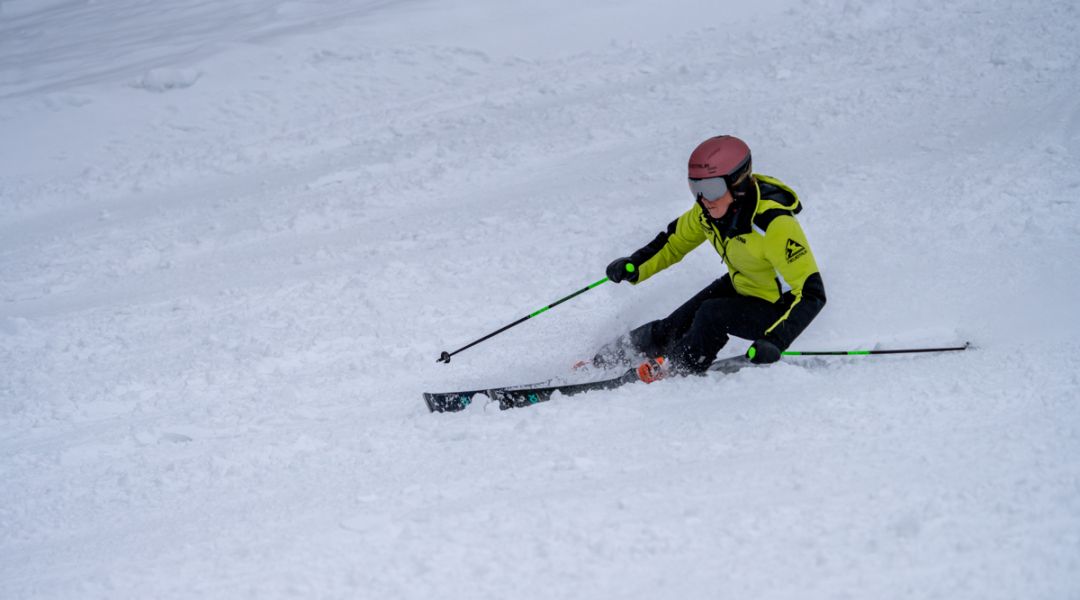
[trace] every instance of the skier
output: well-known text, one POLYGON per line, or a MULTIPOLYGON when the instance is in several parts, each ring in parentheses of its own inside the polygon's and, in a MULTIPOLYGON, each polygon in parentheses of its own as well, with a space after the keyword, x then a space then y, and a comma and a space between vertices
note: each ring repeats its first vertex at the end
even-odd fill
POLYGON ((727 265, 728 273, 708 285, 667 317, 644 324, 601 349, 591 362, 599 366, 633 362, 632 352, 648 358, 637 369, 640 379, 649 383, 671 374, 704 372, 732 335, 753 341, 745 356, 755 364, 773 363, 818 314, 826 302, 823 281, 805 235, 795 216, 802 209, 797 193, 777 179, 752 172, 750 147, 736 136, 724 135, 707 139, 694 150, 689 159, 689 186, 696 204, 670 224, 654 240, 627 257, 617 258, 605 270, 611 282, 627 281, 636 285, 680 261, 686 254, 708 240, 727 265))

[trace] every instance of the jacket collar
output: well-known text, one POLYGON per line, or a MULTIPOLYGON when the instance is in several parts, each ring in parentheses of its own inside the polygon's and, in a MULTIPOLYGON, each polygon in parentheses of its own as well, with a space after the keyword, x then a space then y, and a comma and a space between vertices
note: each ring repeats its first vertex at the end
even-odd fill
POLYGON ((727 213, 719 219, 711 219, 706 210, 705 215, 711 226, 724 238, 729 238, 748 233, 752 230, 754 216, 761 201, 761 189, 755 178, 753 196, 733 204, 727 213))

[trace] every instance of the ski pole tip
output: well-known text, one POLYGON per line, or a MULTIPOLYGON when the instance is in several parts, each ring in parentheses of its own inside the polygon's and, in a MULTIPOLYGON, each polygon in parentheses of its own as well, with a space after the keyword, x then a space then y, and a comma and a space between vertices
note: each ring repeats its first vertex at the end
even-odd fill
POLYGON ((443 351, 440 356, 438 360, 435 362, 449 363, 451 359, 451 355, 447 352, 443 351))

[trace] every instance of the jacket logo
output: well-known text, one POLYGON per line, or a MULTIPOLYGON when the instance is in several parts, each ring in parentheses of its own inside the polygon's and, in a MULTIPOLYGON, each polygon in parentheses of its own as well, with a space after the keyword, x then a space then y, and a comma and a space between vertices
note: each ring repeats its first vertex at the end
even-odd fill
POLYGON ((792 239, 789 238, 787 242, 786 249, 787 262, 791 263, 798 259, 807 253, 807 249, 802 245, 792 239))

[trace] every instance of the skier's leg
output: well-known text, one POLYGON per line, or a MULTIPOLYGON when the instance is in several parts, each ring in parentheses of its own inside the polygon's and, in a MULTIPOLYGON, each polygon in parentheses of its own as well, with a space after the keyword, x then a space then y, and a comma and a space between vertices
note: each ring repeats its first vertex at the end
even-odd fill
POLYGON ((662 355, 664 350, 672 341, 682 336, 692 323, 694 314, 703 302, 711 298, 737 295, 727 275, 712 283, 681 306, 666 318, 647 323, 605 344, 592 359, 591 364, 604 368, 629 365, 638 361, 639 355, 656 356, 662 355))
POLYGON ((696 314, 705 303, 711 300, 728 297, 738 297, 729 276, 725 276, 713 282, 671 313, 668 317, 647 323, 631 331, 629 335, 630 341, 634 349, 641 353, 651 357, 663 355, 667 347, 674 341, 683 337, 693 324, 696 314))
POLYGON ((703 303, 695 314, 692 324, 685 334, 673 343, 668 350, 667 356, 672 362, 672 368, 695 372, 704 371, 728 341, 730 335, 751 340, 760 337, 787 310, 789 303, 784 299, 774 304, 753 297, 737 296, 712 299, 703 303))

